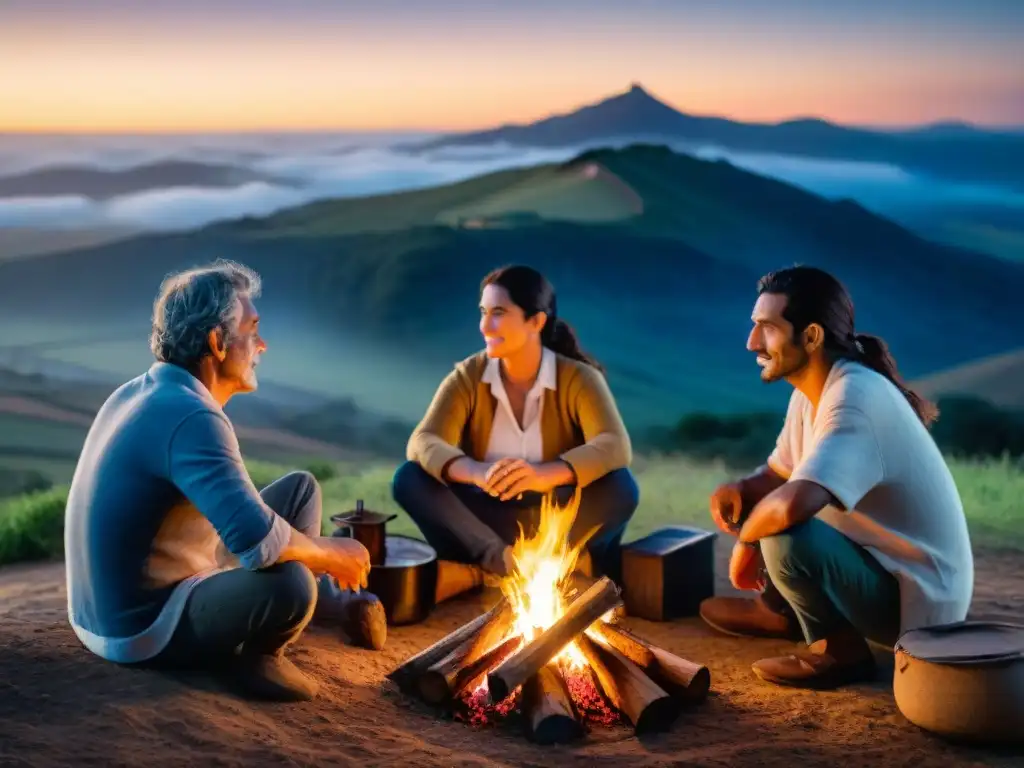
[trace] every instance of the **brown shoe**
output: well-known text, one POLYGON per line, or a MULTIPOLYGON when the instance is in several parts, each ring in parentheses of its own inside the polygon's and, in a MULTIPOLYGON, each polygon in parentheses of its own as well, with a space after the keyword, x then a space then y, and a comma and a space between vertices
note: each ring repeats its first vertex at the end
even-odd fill
POLYGON ((782 685, 820 690, 836 688, 840 686, 874 680, 876 672, 876 665, 869 648, 865 645, 863 654, 847 660, 841 660, 828 652, 825 640, 820 640, 793 654, 760 660, 752 665, 753 672, 763 680, 782 685))
POLYGON ((775 638, 799 640, 802 636, 798 622, 790 616, 776 612, 769 608, 760 596, 755 598, 723 597, 706 598, 700 605, 700 616, 710 626, 717 631, 733 636, 755 638, 775 638))
POLYGON ((318 692, 319 684, 304 674, 288 659, 282 655, 248 654, 243 652, 234 663, 232 671, 234 680, 243 695, 257 699, 294 702, 312 700, 318 692))

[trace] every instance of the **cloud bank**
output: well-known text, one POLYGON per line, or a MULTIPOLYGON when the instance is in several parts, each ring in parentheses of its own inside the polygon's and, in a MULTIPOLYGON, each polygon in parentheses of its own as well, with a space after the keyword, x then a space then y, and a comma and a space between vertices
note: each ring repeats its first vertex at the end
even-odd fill
MULTIPOLYGON (((229 188, 182 187, 151 190, 98 201, 79 196, 0 198, 0 227, 63 229, 115 226, 156 231, 181 231, 244 216, 262 216, 315 200, 394 192, 453 182, 501 169, 568 160, 588 146, 552 150, 514 148, 506 145, 445 148, 416 156, 392 150, 395 141, 410 141, 410 136, 376 135, 287 135, 273 136, 145 137, 84 137, 75 139, 39 137, 0 138, 0 176, 49 167, 74 165, 113 170, 169 159, 235 164, 266 175, 297 180, 294 187, 256 180, 229 188)), ((937 205, 964 204, 1019 206, 1024 213, 1024 196, 990 188, 923 179, 890 165, 739 153, 715 147, 679 146, 675 148, 710 159, 724 158, 741 167, 793 183, 828 197, 851 197, 879 210, 919 209, 937 205)))

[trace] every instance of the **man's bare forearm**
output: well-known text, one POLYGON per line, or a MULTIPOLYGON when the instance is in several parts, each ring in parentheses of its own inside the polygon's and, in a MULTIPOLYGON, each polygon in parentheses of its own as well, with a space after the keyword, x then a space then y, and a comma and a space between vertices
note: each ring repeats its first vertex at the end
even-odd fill
POLYGON ((751 545, 763 538, 781 533, 812 518, 826 506, 837 502, 830 491, 811 481, 799 480, 785 484, 759 502, 745 521, 739 534, 740 541, 751 545))
POLYGON ((770 494, 785 484, 786 479, 779 475, 766 464, 761 466, 753 473, 737 481, 743 502, 743 508, 738 522, 742 523, 749 515, 757 504, 770 494))
POLYGON ((317 543, 315 539, 307 536, 297 529, 291 528, 289 539, 276 562, 281 563, 291 561, 297 561, 303 563, 315 573, 324 572, 325 552, 317 543))

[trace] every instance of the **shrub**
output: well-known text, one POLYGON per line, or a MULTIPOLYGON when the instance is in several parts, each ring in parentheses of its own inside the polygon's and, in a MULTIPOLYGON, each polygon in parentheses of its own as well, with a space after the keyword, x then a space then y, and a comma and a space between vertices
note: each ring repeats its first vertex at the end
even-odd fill
POLYGON ((1024 456, 1024 412, 1003 409, 981 399, 964 396, 940 398, 937 404, 941 412, 931 431, 938 445, 944 452, 957 457, 976 458, 1009 456, 1014 457, 1024 456))
POLYGON ((702 461, 720 461, 731 467, 758 465, 764 461, 773 448, 784 419, 783 414, 765 413, 733 414, 722 415, 697 412, 683 417, 673 429, 661 433, 657 447, 666 452, 680 454, 702 461))
POLYGON ((322 483, 334 478, 338 475, 338 471, 336 465, 326 461, 318 461, 310 463, 306 466, 306 470, 310 472, 318 481, 322 483))
POLYGON ((67 495, 67 487, 57 487, 47 490, 34 492, 0 502, 0 564, 5 563, 62 558, 63 552, 64 518, 67 495))

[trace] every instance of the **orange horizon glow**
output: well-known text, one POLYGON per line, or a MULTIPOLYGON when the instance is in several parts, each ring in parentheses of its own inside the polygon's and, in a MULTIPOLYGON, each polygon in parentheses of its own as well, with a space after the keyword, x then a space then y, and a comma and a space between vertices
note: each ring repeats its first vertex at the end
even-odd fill
MULTIPOLYGON (((550 95, 487 93, 468 89, 461 94, 446 94, 434 101, 402 95, 390 99, 367 97, 349 100, 345 109, 320 109, 318 99, 284 101, 252 95, 247 98, 236 97, 229 106, 214 96, 207 102, 194 98, 182 109, 182 98, 171 104, 117 102, 110 99, 95 99, 70 111, 65 103, 31 113, 0 116, 0 132, 36 134, 119 134, 373 131, 442 132, 484 129, 507 124, 523 124, 575 110, 626 90, 629 84, 619 82, 605 88, 576 89, 566 88, 550 95)), ((736 93, 723 88, 719 95, 687 93, 681 89, 659 88, 642 83, 653 95, 682 112, 698 116, 716 116, 744 122, 769 123, 812 117, 849 125, 910 125, 962 119, 992 127, 1021 124, 1013 119, 987 121, 962 117, 954 102, 945 110, 914 99, 911 94, 879 105, 877 94, 795 93, 788 100, 736 93)))
POLYGON ((728 26, 718 30, 662 24, 654 17, 534 24, 523 21, 485 26, 485 20, 404 19, 321 23, 290 16, 267 22, 243 14, 206 18, 113 18, 85 29, 69 17, 0 26, 0 131, 35 133, 177 133, 283 131, 463 131, 533 121, 575 109, 625 90, 634 81, 681 112, 760 123, 812 116, 850 125, 906 125, 958 119, 989 126, 1024 124, 1021 76, 1006 48, 991 46, 958 57, 925 34, 915 40, 883 31, 869 42, 842 26, 828 40, 798 30, 728 26))

